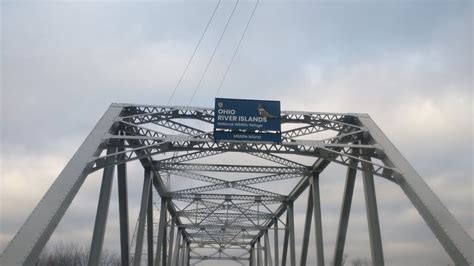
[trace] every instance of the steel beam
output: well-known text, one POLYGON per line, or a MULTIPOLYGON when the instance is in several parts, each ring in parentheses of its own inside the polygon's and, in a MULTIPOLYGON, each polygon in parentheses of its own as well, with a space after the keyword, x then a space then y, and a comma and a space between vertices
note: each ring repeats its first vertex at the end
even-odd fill
POLYGON ((227 249, 232 246, 240 247, 249 245, 252 243, 248 242, 237 242, 239 241, 234 242, 230 242, 225 240, 223 241, 216 240, 216 238, 214 237, 209 239, 205 241, 198 240, 196 241, 191 241, 189 242, 193 244, 204 245, 208 245, 213 246, 211 245, 225 246, 227 249))
POLYGON ((271 250, 269 238, 268 234, 268 230, 266 230, 264 234, 265 246, 266 265, 267 266, 273 266, 271 250))
MULTIPOLYGON (((168 265, 167 256, 167 250, 168 242, 167 237, 168 229, 167 231, 168 218, 168 214, 165 207, 165 222, 163 232, 163 237, 162 244, 163 242, 162 253, 162 265, 164 266, 168 265)), ((168 204, 168 201, 167 202, 168 204)))
POLYGON ((179 264, 180 266, 184 266, 184 262, 185 260, 184 256, 186 253, 186 242, 184 238, 184 236, 181 238, 183 238, 182 240, 182 244, 180 248, 180 253, 179 264))
POLYGON ((270 166, 239 165, 221 164, 215 164, 193 163, 177 163, 171 162, 165 163, 161 163, 158 161, 154 161, 154 167, 158 167, 158 170, 192 171, 215 172, 222 172, 229 173, 227 172, 250 173, 256 173, 279 174, 303 174, 306 169, 301 167, 270 166))
MULTIPOLYGON (((374 181, 373 176, 369 169, 371 165, 366 163, 362 163, 363 168, 367 169, 367 171, 363 171, 363 180, 365 196, 366 208, 370 241, 372 264, 377 265, 384 266, 384 261, 382 243, 380 229, 377 206, 374 181)), ((370 158, 365 158, 366 160, 370 160, 370 158)))
POLYGON ((263 244, 262 249, 263 247, 263 265, 265 266, 269 266, 269 262, 268 249, 267 243, 265 237, 265 235, 267 230, 263 231, 265 232, 262 237, 263 244))
POLYGON ((314 211, 313 212, 314 216, 315 236, 316 244, 317 266, 324 266, 324 262, 323 239, 322 223, 321 212, 320 199, 319 182, 319 173, 314 172, 312 178, 310 182, 312 188, 313 204, 314 211))
POLYGON ((296 266, 296 258, 295 239, 295 230, 294 225, 295 227, 294 220, 294 208, 293 203, 291 200, 288 204, 289 225, 289 240, 290 256, 290 260, 291 266, 296 266))
MULTIPOLYGON (((301 179, 292 190, 289 194, 288 196, 288 200, 296 200, 304 191, 309 185, 309 181, 307 175, 306 177, 301 179)), ((311 166, 312 171, 320 173, 321 172, 330 164, 330 161, 322 158, 320 158, 316 160, 316 162, 311 166)), ((276 217, 281 217, 286 211, 287 213, 287 223, 288 221, 288 215, 287 204, 283 204, 278 207, 278 209, 274 212, 276 217)), ((282 254, 285 255, 281 258, 286 258, 286 254, 284 253, 282 254)), ((273 220, 272 222, 267 225, 270 226, 273 224, 273 220)), ((282 265, 286 265, 286 262, 283 263, 282 261, 282 265)), ((288 230, 288 227, 285 229, 288 230)), ((288 226, 288 224, 285 225, 288 226)), ((286 247, 286 245, 283 246, 286 247)))
POLYGON ((228 260, 229 261, 233 261, 238 262, 242 265, 245 265, 240 261, 247 261, 250 259, 247 257, 237 257, 233 256, 225 257, 219 257, 201 256, 191 256, 190 260, 191 259, 196 260, 200 260, 192 265, 195 265, 203 261, 208 261, 206 260, 213 261, 220 261, 218 260, 224 261, 228 260))
MULTIPOLYGON (((235 187, 235 189, 243 190, 252 193, 259 194, 261 195, 239 194, 225 194, 213 193, 215 194, 207 193, 182 193, 172 192, 169 194, 172 199, 195 199, 218 200, 222 200, 245 201, 251 201, 274 202, 282 202, 286 200, 286 196, 270 193, 270 192, 252 188, 248 189, 243 189, 248 186, 242 186, 240 185, 235 187)), ((223 189, 231 187, 223 183, 219 189, 223 189)))
POLYGON ((151 172, 150 168, 145 168, 144 173, 144 180, 142 193, 141 204, 139 214, 139 218, 137 232, 137 236, 136 240, 134 257, 133 264, 135 266, 140 266, 142 254, 144 231, 145 224, 147 211, 149 202, 149 195, 152 191, 151 190, 152 186, 151 185, 152 181, 151 176, 151 172))
POLYGON ((176 221, 174 217, 172 217, 170 229, 170 236, 168 247, 168 254, 167 265, 172 265, 173 246, 174 237, 175 233, 175 221, 176 221))
MULTIPOLYGON (((120 235, 121 257, 121 265, 128 266, 130 261, 129 233, 128 208, 128 203, 127 180, 127 169, 126 164, 118 164, 117 167, 118 193, 119 213, 120 235)), ((120 148, 119 147, 119 151, 124 149, 120 148)))
POLYGON ((290 160, 276 155, 270 153, 260 152, 250 152, 249 154, 275 163, 289 167, 302 168, 306 168, 306 166, 290 160))
POLYGON ((180 244, 182 237, 181 238, 182 230, 184 229, 178 228, 177 232, 175 245, 174 250, 174 252, 172 260, 172 266, 178 266, 179 254, 180 244))
MULTIPOLYGON (((91 245, 88 262, 88 265, 98 265, 100 262, 100 260, 103 244, 106 228, 107 219, 113 180, 115 166, 109 166, 104 168, 101 187, 94 228, 91 245)), ((113 147, 107 149, 107 153, 110 154, 115 152, 117 148, 113 147)))
MULTIPOLYGON (((222 189, 229 187, 244 191, 262 195, 267 196, 274 196, 278 194, 263 190, 257 189, 252 187, 248 187, 247 185, 258 184, 296 178, 303 176, 301 173, 291 173, 289 174, 279 174, 242 179, 237 181, 224 181, 224 179, 215 180, 211 180, 211 182, 216 184, 196 187, 194 188, 184 189, 172 192, 175 194, 182 194, 184 193, 189 194, 210 191, 222 189)), ((233 170, 228 172, 234 172, 233 170)))
POLYGON ((274 255, 275 253, 274 258, 275 266, 279 266, 279 252, 278 233, 279 235, 278 228, 278 220, 276 217, 274 220, 274 255))
POLYGON ((286 221, 285 226, 284 237, 282 255, 282 266, 286 266, 287 262, 288 247, 289 239, 289 218, 288 211, 287 209, 286 221))
POLYGON ((312 187, 309 187, 308 192, 308 197, 306 211, 305 221, 303 235, 303 240, 301 257, 300 264, 301 266, 305 266, 307 261, 307 254, 309 242, 310 233, 311 229, 311 225, 313 213, 313 196, 312 187))
POLYGON ((191 224, 184 224, 176 225, 180 228, 189 229, 218 229, 227 230, 225 229, 238 230, 257 231, 265 229, 265 226, 251 225, 224 225, 208 224, 204 224, 195 223, 191 224))
POLYGON ((335 266, 342 266, 343 259, 344 255, 344 249, 347 231, 348 225, 353 194, 356 175, 356 170, 352 168, 347 168, 346 181, 343 197, 342 205, 340 213, 340 217, 336 239, 336 244, 333 261, 335 266))
POLYGON ((190 265, 190 261, 191 257, 190 255, 191 249, 190 244, 191 243, 187 242, 186 247, 187 248, 186 251, 187 251, 186 254, 186 264, 184 265, 188 266, 190 265))
POLYGON ((262 252, 261 239, 260 237, 257 241, 257 266, 264 266, 262 265, 263 263, 262 258, 262 254, 261 254, 262 252))
MULTIPOLYGON (((296 264, 295 243, 294 202, 309 185, 310 189, 309 199, 312 205, 307 211, 301 263, 306 264, 311 221, 314 217, 316 240, 317 265, 324 265, 323 240, 318 175, 331 161, 363 172, 364 187, 373 261, 377 265, 384 265, 373 176, 377 175, 400 185, 457 265, 466 265, 472 262, 472 240, 429 189, 423 181, 368 116, 359 114, 342 114, 295 112, 282 112, 282 123, 301 123, 305 126, 289 131, 282 143, 214 142, 212 133, 174 120, 184 118, 201 120, 209 123, 213 122, 213 109, 127 105, 112 105, 37 207, 0 258, 0 264, 11 265, 33 263, 82 184, 87 174, 102 168, 107 170, 119 163, 119 197, 122 262, 128 261, 128 212, 126 189, 126 162, 139 159, 142 165, 153 173, 148 189, 142 194, 142 206, 138 222, 136 262, 140 262, 144 233, 144 219, 148 219, 148 259, 150 265, 153 258, 152 227, 151 185, 155 186, 160 196, 172 200, 187 202, 202 202, 206 207, 191 213, 185 209, 181 212, 175 204, 165 205, 179 229, 176 249, 169 248, 168 257, 174 252, 178 255, 171 262, 185 265, 189 262, 190 243, 197 243, 197 238, 205 245, 221 249, 230 246, 252 246, 257 254, 250 257, 262 256, 261 241, 265 241, 265 264, 272 263, 268 232, 273 225, 275 232, 275 265, 278 266, 278 219, 287 211, 287 219, 281 265, 286 265, 289 247, 291 266, 296 264), (231 181, 187 172, 185 177, 207 182, 211 185, 170 192, 164 186, 160 177, 159 166, 165 166, 175 173, 185 170, 200 171, 274 173, 278 174, 231 181), (226 152, 240 152, 259 157, 286 167, 218 164, 201 164, 177 163, 226 152), (247 185, 291 178, 301 175, 305 175, 288 195, 281 195, 247 185), (273 154, 293 154, 320 157, 312 167, 308 167, 273 154), (292 138, 321 130, 333 130, 334 136, 321 140, 303 140, 292 138), (198 151, 196 153, 155 161, 152 156, 170 151, 198 151), (137 125, 146 123, 164 126, 183 133, 179 135, 166 134, 137 125), (202 193, 222 189, 237 189, 247 192, 242 194, 202 193), (200 216, 201 220, 184 224, 182 218, 188 215, 200 216), (119 151, 100 155, 105 147, 117 147, 119 151), (265 204, 282 203, 276 211, 272 211, 265 204), (260 202, 268 209, 269 213, 259 213, 260 202), (259 231, 255 234, 243 234, 244 231, 259 231), (380 160, 384 163, 372 162, 371 157, 380 160), (257 212, 251 210, 257 203, 257 212), (150 213, 143 216, 142 209, 150 213), (225 202, 233 202, 230 208, 225 202), (309 176, 309 171, 313 172, 315 176, 309 176), (146 205, 143 197, 146 193, 146 205), (195 229, 204 230, 195 233, 195 229)), ((95 265, 99 261, 108 212, 98 210, 107 209, 111 186, 106 186, 104 181, 100 198, 94 233, 90 263, 95 265)), ((342 263, 343 251, 353 190, 353 178, 348 177, 336 242, 335 264, 342 263)), ((167 264, 166 253, 166 225, 160 224, 157 257, 161 257, 155 264, 167 264)), ((223 252, 223 259, 241 260, 250 258, 233 257, 223 252)))
POLYGON ((254 266, 254 245, 252 245, 250 250, 249 253, 249 266, 254 266))
POLYGON ((368 129, 372 141, 381 146, 385 156, 384 163, 397 168, 401 174, 397 175, 398 183, 407 196, 438 239, 456 265, 465 265, 474 264, 473 254, 472 250, 473 244, 473 240, 466 232, 459 223, 429 187, 423 179, 409 163, 379 128, 369 115, 359 114, 358 119, 362 125, 368 129))
POLYGON ((42 250, 45 245, 82 185, 94 163, 90 159, 94 157, 99 156, 104 146, 104 135, 112 132, 115 121, 124 107, 118 104, 112 104, 102 117, 54 182, 7 246, 0 257, 0 265, 20 265, 24 264, 31 265, 35 263, 42 250))
MULTIPOLYGON (((147 210, 147 221, 146 225, 147 229, 147 258, 148 266, 153 266, 153 249, 154 247, 153 230, 154 223, 153 218, 153 191, 151 186, 149 196, 147 210)), ((153 178, 152 181, 150 182, 153 182, 153 178)))
POLYGON ((167 199, 165 198, 161 198, 160 216, 157 240, 156 254, 155 263, 156 266, 161 266, 163 263, 162 259, 163 253, 163 249, 162 251, 165 235, 166 219, 167 199))
POLYGON ((182 155, 174 156, 173 157, 155 161, 152 162, 155 167, 161 164, 176 163, 174 164, 179 163, 198 159, 212 156, 217 155, 222 153, 223 152, 215 151, 200 151, 196 152, 193 152, 182 155))

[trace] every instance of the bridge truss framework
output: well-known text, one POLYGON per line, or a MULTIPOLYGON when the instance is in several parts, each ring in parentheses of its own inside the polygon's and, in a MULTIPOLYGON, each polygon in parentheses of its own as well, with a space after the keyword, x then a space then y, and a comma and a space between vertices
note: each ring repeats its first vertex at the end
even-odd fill
POLYGON ((314 222, 317 265, 324 265, 323 237, 319 185, 319 174, 332 162, 347 167, 346 180, 333 258, 334 265, 341 265, 342 261, 354 186, 357 170, 362 172, 371 255, 373 265, 384 265, 384 259, 373 176, 381 177, 399 186, 420 214, 456 265, 468 265, 473 263, 472 253, 473 241, 424 181, 367 114, 349 114, 283 111, 281 115, 282 130, 282 143, 269 143, 230 141, 214 142, 212 128, 215 111, 211 108, 168 106, 150 106, 127 104, 112 104, 79 148, 6 248, 0 258, 0 265, 33 265, 88 175, 99 170, 103 171, 102 179, 88 265, 99 265, 103 245, 115 168, 117 172, 121 253, 122 265, 139 265, 143 263, 141 254, 145 252, 147 265, 188 265, 210 260, 231 260, 250 265, 296 265, 294 201, 307 189, 308 196, 300 261, 301 265, 306 265, 311 226, 314 222), (135 244, 131 251, 128 219, 127 164, 138 160, 144 169, 143 185, 135 244), (216 164, 218 156, 243 153, 260 163, 243 164, 225 162, 216 164), (187 187, 171 190, 163 183, 163 175, 179 176, 188 180, 187 187), (294 180, 296 185, 288 193, 282 194, 271 186, 260 185, 283 180, 294 180), (153 194, 160 196, 159 220, 153 221, 153 194), (311 166, 291 159, 286 155, 296 155, 315 158, 311 166), (212 249, 209 255, 201 255, 199 249, 212 249), (157 222, 157 233, 154 237, 153 226, 157 222), (278 235, 283 230, 283 244, 278 235), (322 134, 325 138, 311 139, 322 134), (145 237, 147 251, 143 250, 145 237))

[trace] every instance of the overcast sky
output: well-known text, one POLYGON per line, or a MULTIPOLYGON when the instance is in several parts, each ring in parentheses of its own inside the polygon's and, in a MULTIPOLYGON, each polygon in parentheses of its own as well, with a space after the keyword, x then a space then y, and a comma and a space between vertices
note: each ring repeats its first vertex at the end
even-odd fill
MULTIPOLYGON (((473 1, 429 1, 403 0, 395 1, 262 1, 258 7, 219 96, 223 97, 280 100, 285 110, 369 113, 399 149, 408 159, 472 237, 474 233, 473 214, 473 1)), ((42 2, 1 1, 1 206, 0 251, 5 247, 110 103, 123 102, 146 104, 166 104, 215 6, 217 1, 146 1, 142 2, 86 1, 42 2)), ((434 236, 401 191, 391 183, 377 178, 376 184, 386 265, 446 265, 452 262, 434 236)), ((255 1, 240 1, 213 61, 192 103, 196 106, 212 107, 219 84, 254 6, 255 1)), ((50 241, 89 243, 100 183, 97 175, 92 175, 86 182, 50 241)), ((188 103, 235 2, 223 0, 183 81, 170 103, 180 105, 188 103)), ((332 257, 345 172, 332 165, 321 181, 326 261, 332 257)), ((362 186, 358 178, 346 249, 349 260, 359 257, 370 257, 362 186)), ((130 182, 132 215, 137 215, 140 180, 130 182)), ((297 204, 298 246, 301 239, 305 199, 304 194, 297 204)), ((112 250, 116 249, 118 222, 111 222, 106 242, 112 250)), ((111 204, 111 216, 117 214, 116 204, 111 204)), ((316 252, 311 252, 309 259, 314 261, 316 252)))

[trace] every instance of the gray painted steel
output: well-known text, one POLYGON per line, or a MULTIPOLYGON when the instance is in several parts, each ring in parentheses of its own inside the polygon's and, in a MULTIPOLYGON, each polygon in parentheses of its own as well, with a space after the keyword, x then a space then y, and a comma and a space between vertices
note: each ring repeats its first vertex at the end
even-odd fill
POLYGON ((249 260, 249 266, 254 266, 255 264, 254 259, 255 261, 254 254, 254 245, 252 245, 252 246, 249 253, 250 253, 249 260))
MULTIPOLYGON (((91 245, 90 250, 88 264, 89 266, 99 265, 100 261, 103 244, 106 228, 109 207, 111 194, 114 175, 114 166, 109 166, 104 168, 97 210, 91 245)), ((107 149, 107 154, 111 154, 115 153, 117 149, 114 147, 107 149)))
MULTIPOLYGON (((265 260, 268 264, 287 265, 288 253, 291 266, 296 264, 295 243, 294 202, 306 189, 310 191, 300 263, 306 262, 309 249, 309 233, 312 218, 315 224, 317 265, 324 265, 322 222, 319 191, 319 181, 325 168, 332 162, 348 168, 346 185, 339 223, 334 257, 335 265, 340 265, 342 261, 356 171, 362 171, 363 175, 371 248, 374 264, 383 266, 383 254, 373 178, 380 177, 401 187, 456 264, 468 265, 473 263, 472 254, 473 241, 410 165, 371 119, 368 115, 356 114, 281 111, 281 123, 295 125, 282 132, 282 143, 232 142, 214 142, 211 128, 215 111, 211 108, 117 104, 112 104, 6 248, 0 258, 0 265, 32 265, 35 261, 89 173, 104 169, 104 179, 92 241, 91 264, 96 264, 100 259, 112 183, 110 171, 117 165, 118 173, 121 255, 122 264, 127 265, 130 260, 126 164, 136 160, 146 168, 135 244, 134 264, 139 266, 143 248, 145 222, 152 226, 152 188, 156 190, 162 202, 154 264, 185 265, 211 260, 225 259, 243 263, 263 265, 261 241, 265 241, 265 260), (197 163, 193 160, 219 156, 228 152, 244 153, 263 163, 258 165, 230 164, 226 161, 222 163, 197 163), (170 192, 164 184, 162 174, 179 176, 206 184, 170 192), (271 182, 296 179, 296 185, 286 196, 275 192, 271 182), (313 165, 305 165, 281 156, 280 154, 307 156, 315 159, 313 165), (287 218, 284 227, 284 238, 280 258, 278 238, 278 221, 285 214, 287 218), (325 139, 304 140, 299 137, 321 133, 328 133, 325 139), (271 256, 268 231, 274 226, 274 256, 271 256), (233 181, 224 178, 228 172, 250 175, 233 181), (205 247, 216 249, 215 254, 207 256, 199 254, 199 249, 205 247), (167 238, 167 212, 172 220, 170 239, 167 238), (227 251, 242 250, 242 256, 230 255, 227 251), (181 210, 177 202, 185 203, 189 206, 181 210), (176 240, 174 236, 174 226, 178 227, 176 240), (173 134, 161 133, 160 128, 173 134), (233 193, 222 193, 231 188, 233 193), (258 188, 254 185, 269 183, 258 188), (212 177, 207 172, 215 172, 212 177)), ((153 261, 153 239, 148 237, 148 263, 153 261)), ((148 236, 152 236, 152 227, 148 226, 148 236)))
POLYGON ((163 251, 163 244, 165 237, 166 217, 166 212, 167 200, 165 199, 161 199, 160 217, 158 230, 157 243, 156 251, 155 266, 159 266, 164 264, 163 261, 162 257, 164 252, 163 251))
POLYGON ((154 225, 153 208, 153 194, 151 189, 150 187, 150 191, 148 201, 146 222, 147 232, 147 262, 148 266, 153 266, 153 261, 154 263, 153 257, 154 253, 153 247, 154 249, 153 229, 154 225))
MULTIPOLYGON (((378 214, 377 205, 373 175, 368 171, 363 171, 363 178, 364 192, 366 205, 366 209, 368 224, 370 243, 372 262, 373 265, 377 265, 384 266, 384 261, 382 244, 379 221, 378 214)), ((368 170, 370 166, 369 164, 363 162, 362 164, 364 168, 368 170)), ((371 158, 364 157, 364 159, 369 160, 371 158)))
POLYGON ((14 237, 7 246, 0 258, 0 265, 33 265, 36 261, 44 246, 50 237, 83 183, 90 169, 94 163, 90 159, 99 155, 107 139, 107 135, 111 130, 112 126, 122 110, 122 106, 113 104, 109 108, 77 151, 51 186, 14 237))
POLYGON ((324 266, 324 262, 323 239, 322 223, 321 212, 320 202, 319 181, 319 173, 313 173, 312 179, 310 181, 312 191, 313 203, 314 212, 313 210, 314 218, 315 233, 317 260, 317 266, 324 266))
POLYGON ((185 263, 186 246, 186 243, 184 239, 183 240, 182 244, 180 248, 180 252, 179 265, 183 266, 185 263))
MULTIPOLYGON (((130 247, 129 245, 130 241, 129 237, 128 204, 127 179, 127 169, 126 164, 117 164, 118 193, 119 213, 120 234, 121 256, 121 265, 128 266, 130 262, 130 247)), ((119 152, 123 152, 124 150, 123 148, 119 148, 119 152)))
POLYGON ((273 264, 271 252, 270 243, 268 234, 268 230, 266 230, 264 234, 265 246, 266 266, 272 266, 273 264))
POLYGON ((172 265, 174 266, 178 266, 179 251, 182 239, 181 235, 182 229, 180 228, 178 228, 177 232, 175 245, 174 250, 174 252, 172 260, 172 265))
POLYGON ((186 264, 184 265, 189 266, 190 264, 190 257, 191 259, 190 253, 191 249, 189 241, 188 243, 186 243, 187 250, 186 257, 186 264))
POLYGON ((289 220, 288 211, 286 217, 286 222, 284 234, 283 248, 282 253, 282 257, 281 264, 282 266, 286 266, 287 262, 288 247, 289 239, 289 228, 288 223, 289 225, 289 220))
POLYGON ((306 209, 305 224, 304 222, 303 238, 302 251, 301 255, 300 264, 301 266, 305 266, 307 263, 307 258, 309 241, 310 235, 313 212, 314 207, 313 206, 313 190, 311 187, 308 191, 308 197, 306 209))
POLYGON ((262 266, 262 253, 261 255, 262 251, 261 241, 260 237, 257 241, 257 266, 262 266))
POLYGON ((167 258, 168 239, 167 238, 168 231, 167 229, 168 217, 166 207, 162 209, 161 209, 164 213, 165 211, 164 218, 164 225, 162 241, 162 265, 164 266, 168 265, 167 258))
POLYGON ((279 266, 280 265, 279 260, 279 243, 278 238, 279 240, 278 229, 278 219, 274 219, 274 254, 274 260, 275 266, 279 266))
POLYGON ((397 182, 416 208, 450 256, 457 265, 470 265, 474 264, 473 255, 473 240, 466 232, 459 223, 439 199, 428 186, 424 180, 401 154, 375 123, 368 115, 358 115, 358 119, 362 125, 368 129, 372 140, 382 147, 386 157, 384 160, 386 164, 392 165, 398 169, 397 182))
POLYGON ((342 204, 337 234, 336 241, 336 245, 333 262, 335 266, 341 266, 343 261, 344 253, 344 249, 347 231, 352 200, 354 188, 356 174, 356 170, 352 168, 348 168, 346 176, 346 182, 344 191, 342 204))
POLYGON ((172 265, 173 247, 175 232, 175 220, 176 219, 172 218, 171 223, 170 233, 170 237, 168 245, 168 252, 167 265, 172 265))
POLYGON ((147 214, 148 204, 152 204, 149 201, 149 195, 151 192, 151 172, 149 168, 145 168, 144 172, 144 176, 143 187, 142 192, 141 205, 139 213, 139 217, 136 242, 134 257, 133 262, 134 266, 140 266, 141 261, 143 244, 144 238, 144 234, 146 218, 147 214))
POLYGON ((289 222, 289 239, 290 259, 290 265, 292 266, 296 266, 296 257, 295 238, 295 230, 294 213, 294 209, 293 202, 289 202, 288 205, 288 209, 289 219, 288 224, 289 222))

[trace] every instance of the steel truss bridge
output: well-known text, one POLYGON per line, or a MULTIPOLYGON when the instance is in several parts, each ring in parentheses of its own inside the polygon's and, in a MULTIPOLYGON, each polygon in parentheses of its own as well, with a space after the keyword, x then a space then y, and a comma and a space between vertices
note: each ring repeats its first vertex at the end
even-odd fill
POLYGON ((400 187, 422 217, 456 265, 468 265, 473 263, 473 241, 424 181, 367 114, 353 114, 286 111, 281 112, 282 143, 269 143, 228 141, 214 142, 212 127, 215 111, 211 108, 112 104, 79 148, 6 248, 0 259, 0 265, 33 265, 88 175, 102 169, 103 174, 89 257, 89 265, 99 265, 101 257, 115 168, 117 172, 121 257, 122 265, 189 265, 211 260, 230 260, 249 265, 294 265, 299 254, 301 265, 306 265, 311 226, 314 222, 317 265, 324 265, 323 234, 321 220, 319 181, 320 175, 331 162, 347 168, 346 179, 333 258, 333 264, 341 266, 356 174, 358 170, 362 172, 372 264, 384 266, 384 260, 373 176, 381 177, 400 187), (144 168, 142 193, 135 244, 131 250, 128 221, 127 165, 133 161, 139 162, 144 168), (295 252, 294 202, 306 189, 308 196, 301 254, 295 252), (168 189, 163 180, 167 174, 173 180, 182 180, 172 189, 168 189), (159 217, 154 221, 152 201, 159 202, 159 217), (296 158, 312 159, 311 163, 304 163, 296 158))

